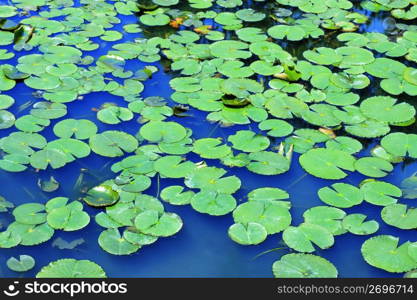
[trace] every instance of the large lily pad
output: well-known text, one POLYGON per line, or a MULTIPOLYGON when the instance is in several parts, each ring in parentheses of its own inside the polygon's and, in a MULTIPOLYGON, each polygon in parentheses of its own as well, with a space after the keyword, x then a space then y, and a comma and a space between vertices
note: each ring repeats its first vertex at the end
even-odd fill
POLYGON ((273 271, 275 277, 280 278, 334 278, 338 276, 338 272, 336 268, 333 264, 322 257, 310 254, 305 254, 295 253, 293 254, 288 254, 281 257, 281 259, 275 262, 272 267, 273 271))
POLYGON ((50 263, 44 267, 37 273, 36 277, 39 278, 105 278, 106 276, 105 272, 100 266, 93 262, 88 260, 65 259, 61 259, 50 263))
POLYGON ((398 246, 399 240, 398 238, 390 235, 379 235, 366 240, 362 245, 361 250, 363 257, 367 263, 375 267, 391 272, 399 273, 409 271, 417 267, 417 263, 408 253, 408 247, 411 242, 406 242, 398 246))
POLYGON ((317 177, 328 179, 341 179, 347 176, 347 174, 344 170, 350 171, 354 171, 354 164, 355 160, 353 156, 348 153, 338 150, 322 149, 314 149, 310 150, 302 155, 299 160, 302 167, 309 173, 317 177))

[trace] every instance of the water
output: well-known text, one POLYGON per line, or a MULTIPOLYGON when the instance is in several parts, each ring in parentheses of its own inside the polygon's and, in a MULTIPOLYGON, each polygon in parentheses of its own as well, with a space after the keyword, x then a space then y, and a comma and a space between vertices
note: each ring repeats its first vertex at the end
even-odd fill
MULTIPOLYGON (((227 229, 233 222, 232 216, 214 217, 197 213, 190 206, 178 207, 165 204, 166 210, 179 214, 185 223, 183 229, 175 236, 158 240, 155 244, 144 247, 132 256, 116 256, 108 254, 99 247, 97 239, 102 229, 93 221, 84 229, 73 233, 57 231, 51 240, 38 246, 27 247, 23 246, 0 250, 0 277, 34 276, 40 268, 51 261, 64 258, 89 259, 101 265, 110 277, 272 277, 271 264, 285 254, 290 252, 286 249, 280 249, 255 257, 263 252, 271 249, 283 247, 280 234, 273 235, 260 245, 245 247, 232 242, 227 235, 227 229), (22 275, 9 270, 6 266, 6 261, 9 257, 27 254, 36 258, 36 268, 22 275), (53 241, 59 237, 67 241, 83 238, 86 242, 73 250, 62 250, 52 247, 53 241)), ((79 191, 74 189, 74 185, 79 177, 81 168, 89 169, 89 173, 85 175, 87 188, 115 176, 110 170, 111 163, 121 160, 105 158, 91 153, 89 157, 78 160, 60 169, 42 172, 42 179, 53 175, 61 184, 59 190, 52 193, 44 193, 37 186, 38 174, 32 171, 14 174, 0 171, 0 178, 3 187, 0 194, 17 205, 28 202, 43 202, 55 196, 68 196, 75 199, 79 196, 79 191)), ((289 172, 276 176, 262 176, 251 173, 245 169, 234 168, 229 171, 242 180, 242 189, 234 195, 240 202, 246 201, 245 196, 250 190, 267 185, 287 190, 291 196, 293 225, 301 223, 303 213, 307 208, 324 204, 317 197, 317 190, 335 182, 319 179, 307 174, 301 168, 296 154, 289 172)), ((371 236, 357 236, 350 234, 335 237, 335 245, 327 250, 320 250, 315 253, 331 261, 338 268, 340 277, 394 277, 403 275, 389 273, 371 266, 364 262, 360 252, 361 244, 371 236)), ((85 96, 83 100, 69 103, 66 118, 87 118, 95 121, 101 131, 118 128, 133 134, 139 130, 140 124, 133 120, 118 126, 107 125, 96 121, 96 113, 91 109, 100 107, 104 102, 113 102, 123 106, 127 105, 121 98, 105 93, 92 93, 85 96)), ((188 118, 170 118, 192 129, 196 138, 211 136, 225 138, 236 130, 247 129, 248 125, 225 128, 203 122, 206 113, 190 109, 188 118)), ((380 217, 381 208, 366 203, 346 210, 346 213, 364 213, 379 222, 381 228, 376 234, 390 234, 400 237, 400 242, 415 239, 415 232, 400 230, 385 224, 380 217)), ((172 91, 169 86, 170 75, 160 71, 145 83, 145 89, 141 96, 161 96, 168 99, 172 91)), ((31 95, 33 91, 21 83, 7 93, 17 99, 11 110, 18 117, 28 113, 30 107, 16 114, 17 108, 28 101, 39 101, 31 95)), ((416 162, 407 165, 397 164, 393 172, 383 180, 397 185, 416 171, 416 162)), ((100 48, 87 54, 97 57, 106 53, 114 43, 104 42, 96 38, 95 42, 100 42, 100 48)), ((382 18, 375 17, 363 31, 383 31, 382 18)), ((113 30, 121 30, 124 24, 137 22, 135 16, 121 16, 122 23, 115 26, 113 30)), ((132 60, 127 63, 128 70, 138 70, 150 64, 132 60)), ((357 184, 366 177, 356 173, 345 178, 346 183, 357 184)), ((54 138, 51 128, 61 119, 52 121, 50 126, 42 132, 50 140, 54 138)), ((0 214, 0 221, 5 227, 13 218, 8 214, 0 214)), ((152 185, 146 193, 152 195, 158 195, 157 183, 154 179, 152 185)), ((124 38, 115 43, 131 41, 139 34, 126 34, 124 38)), ((168 185, 180 182, 175 180, 163 180, 160 189, 168 185)), ((92 216, 101 211, 86 206, 87 211, 92 216)), ((207 160, 210 166, 225 167, 212 160, 207 160)), ((0 131, 0 137, 8 135, 13 129, 0 131)), ((16 57, 6 62, 15 65, 20 52, 16 57)), ((198 162, 198 156, 188 155, 193 160, 198 162)), ((369 153, 372 145, 361 153, 369 153)), ((403 203, 413 204, 404 200, 399 201, 403 203)), ((160 64, 153 64, 163 70, 160 64)))

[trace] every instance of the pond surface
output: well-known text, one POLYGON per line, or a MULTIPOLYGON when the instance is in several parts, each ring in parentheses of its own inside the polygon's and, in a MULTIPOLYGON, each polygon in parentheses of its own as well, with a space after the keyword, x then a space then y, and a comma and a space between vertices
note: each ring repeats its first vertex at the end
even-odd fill
MULTIPOLYGON (((281 233, 271 235, 259 245, 243 246, 232 241, 227 234, 228 229, 234 222, 231 214, 216 217, 196 212, 190 205, 176 206, 164 202, 165 210, 180 215, 185 226, 173 237, 163 238, 131 255, 117 256, 104 252, 96 241, 103 230, 92 218, 88 226, 81 230, 72 232, 56 231, 52 239, 37 246, 20 246, 0 250, 0 277, 34 277, 43 265, 62 258, 88 259, 100 265, 109 277, 272 277, 271 265, 283 255, 292 252, 283 242, 281 233), (36 267, 22 275, 6 268, 6 259, 22 254, 30 255, 36 259, 36 267), (61 250, 52 245, 57 238, 71 241, 82 238, 86 241, 74 249, 61 250)), ((122 157, 110 158, 91 153, 88 157, 82 158, 55 170, 51 168, 37 172, 32 167, 21 173, 12 173, 0 170, 2 186, 1 195, 16 206, 30 202, 44 203, 49 199, 60 196, 78 199, 85 190, 116 176, 109 168, 122 157), (60 184, 59 189, 51 193, 43 192, 38 186, 38 178, 45 179, 52 175, 60 184)), ((239 204, 245 202, 248 191, 267 186, 283 189, 290 194, 292 222, 294 226, 303 222, 303 214, 308 208, 324 205, 317 195, 318 190, 335 182, 313 176, 305 172, 298 162, 300 154, 294 152, 290 170, 282 174, 270 176, 257 175, 244 168, 229 168, 216 160, 207 160, 209 165, 228 170, 228 175, 235 175, 241 179, 241 187, 234 195, 239 204)), ((314 253, 332 262, 338 270, 340 277, 402 277, 404 273, 392 273, 373 267, 365 262, 360 251, 361 246, 370 236, 359 236, 348 233, 335 237, 335 244, 329 249, 318 249, 314 253)), ((109 102, 126 107, 127 103, 121 97, 105 92, 92 92, 84 95, 82 99, 67 104, 68 111, 65 118, 86 119, 93 121, 98 126, 98 132, 109 130, 119 130, 135 135, 142 126, 135 118, 117 125, 105 124, 97 120, 96 114, 101 105, 109 102)), ((239 130, 258 130, 253 124, 226 127, 206 121, 207 113, 191 107, 187 117, 172 117, 168 118, 192 130, 194 139, 217 137, 225 140, 239 130)), ((159 69, 145 82, 141 98, 158 96, 170 99, 174 91, 170 85, 170 80, 179 74, 172 72, 164 72, 164 66, 159 62, 143 62, 137 59, 127 61, 124 71, 137 71, 151 64, 159 69)), ((123 33, 123 37, 115 42, 108 42, 95 37, 89 39, 99 45, 99 49, 85 52, 95 58, 106 55, 116 43, 133 42, 137 38, 154 36, 159 27, 147 27, 144 33, 127 33, 123 31, 124 24, 137 24, 139 15, 117 15, 121 22, 111 29, 123 33)), ((380 227, 376 235, 389 234, 400 238, 400 243, 416 240, 415 230, 402 230, 386 224, 381 218, 381 207, 365 202, 359 205, 344 210, 347 214, 362 213, 367 215, 369 220, 376 220, 380 227)), ((15 103, 9 110, 17 118, 29 114, 32 104, 41 100, 33 95, 34 90, 19 81, 13 89, 1 93, 14 97, 15 103)), ((386 32, 388 12, 375 13, 359 8, 355 11, 365 13, 370 21, 359 26, 359 32, 386 32)), ((413 161, 395 164, 393 171, 381 179, 397 186, 417 171, 417 164, 413 161)), ((182 184, 180 179, 160 179, 153 177, 151 186, 145 193, 156 197, 164 187, 175 184, 182 184)), ((358 185, 367 177, 357 172, 352 172, 340 182, 358 185)), ((42 135, 49 141, 56 139, 52 127, 63 118, 51 120, 51 125, 42 130, 42 135)), ((15 66, 20 56, 39 52, 35 47, 33 50, 16 52, 16 56, 3 62, 15 66)), ((369 156, 370 150, 378 144, 378 140, 368 139, 364 149, 356 157, 369 156)), ((13 219, 11 213, 0 213, 0 222, 3 231, 13 219)), ((375 82, 360 94, 362 98, 371 97, 375 91, 375 82)), ((0 137, 5 137, 16 131, 15 127, 0 130, 0 137)), ((84 209, 92 216, 103 210, 84 205, 84 209)), ((195 162, 202 160, 197 154, 191 153, 186 157, 195 162)), ((415 98, 403 95, 405 100, 415 106, 415 98)), ((12 45, 7 45, 0 47, 14 53, 12 45)), ((283 48, 288 43, 288 49, 294 46, 290 42, 282 42, 283 48)), ((17 22, 25 16, 16 16, 11 19, 17 22)), ((415 132, 415 127, 411 126, 404 131, 415 132)), ((409 200, 401 199, 401 203, 411 204, 409 200)), ((174 101, 168 100, 170 106, 177 105, 174 101)), ((7 1, 0 1, 0 5, 7 5, 7 1)), ((80 6, 77 0, 74 6, 80 6)), ((124 81, 116 77, 117 82, 124 81)), ((249 0, 246 7, 251 5, 249 0)))

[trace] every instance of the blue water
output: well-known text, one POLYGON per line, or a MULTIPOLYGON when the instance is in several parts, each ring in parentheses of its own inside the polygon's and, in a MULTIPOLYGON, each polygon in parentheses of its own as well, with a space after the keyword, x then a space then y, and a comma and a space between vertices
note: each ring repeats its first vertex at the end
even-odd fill
MULTIPOLYGON (((183 229, 173 237, 160 239, 154 244, 143 248, 133 255, 127 256, 116 256, 108 254, 100 248, 97 242, 98 236, 103 229, 96 224, 94 220, 83 230, 74 232, 56 231, 54 236, 50 241, 35 247, 22 246, 0 250, 0 277, 34 276, 40 268, 51 261, 64 258, 89 259, 101 265, 109 277, 272 277, 271 264, 290 251, 286 249, 280 249, 254 258, 259 254, 270 249, 283 247, 280 234, 273 235, 260 245, 254 246, 242 246, 231 241, 227 235, 227 229, 234 222, 231 216, 216 217, 200 214, 188 206, 177 207, 165 203, 166 210, 179 214, 185 223, 183 229), (34 269, 22 275, 9 270, 5 265, 8 257, 28 254, 36 258, 36 265, 34 269), (53 240, 59 237, 68 241, 83 238, 86 242, 73 250, 62 250, 52 247, 53 240)), ((78 160, 58 170, 48 170, 39 174, 30 170, 16 174, 0 171, 2 186, 0 194, 17 205, 29 202, 42 202, 56 196, 66 196, 76 199, 79 195, 79 191, 74 189, 74 185, 80 175, 81 168, 86 168, 90 171, 85 176, 86 184, 90 187, 114 176, 110 169, 111 164, 123 158, 110 159, 98 156, 93 153, 89 157, 78 160), (52 193, 41 192, 36 183, 39 177, 48 178, 52 174, 61 184, 60 189, 52 193)), ((245 169, 234 168, 229 171, 242 180, 242 187, 235 195, 239 202, 246 201, 245 196, 250 190, 266 186, 282 188, 288 191, 291 197, 292 206, 293 226, 301 223, 303 213, 307 208, 324 204, 317 198, 317 190, 335 182, 320 179, 306 174, 298 164, 298 155, 295 153, 290 171, 279 176, 264 176, 251 173, 245 169)), ((360 252, 361 244, 371 236, 356 236, 349 233, 335 237, 335 245, 327 250, 320 250, 315 253, 329 259, 338 268, 340 277, 392 277, 403 275, 389 273, 373 267, 364 262, 360 252)), ((87 118, 95 121, 101 131, 118 128, 133 134, 139 130, 140 125, 135 119, 118 126, 104 124, 96 120, 96 113, 91 109, 100 107, 104 102, 114 102, 121 106, 128 106, 122 98, 105 93, 92 93, 84 96, 83 100, 67 104, 68 113, 64 118, 87 118)), ((247 129, 248 125, 223 128, 205 121, 205 113, 191 109, 187 118, 170 118, 192 129, 194 139, 208 136, 225 138, 236 130, 247 129)), ((379 216, 381 208, 366 203, 344 211, 348 213, 363 213, 379 222, 381 228, 376 234, 390 234, 400 237, 401 243, 407 240, 415 240, 415 231, 399 230, 384 223, 379 216)), ((160 71, 145 83, 145 89, 141 96, 162 96, 168 100, 172 91, 169 86, 170 75, 160 71)), ((29 113, 30 107, 16 114, 17 108, 28 101, 40 101, 32 96, 33 91, 20 82, 13 90, 4 93, 12 96, 17 100, 11 110, 18 117, 29 113)), ((382 180, 398 185, 405 178, 412 175, 417 169, 417 163, 407 165, 397 164, 393 172, 382 180)), ((100 49, 86 53, 95 57, 108 53, 113 44, 131 41, 141 34, 126 34, 123 40, 112 43, 94 39, 100 43, 100 49)), ((135 16, 120 16, 122 23, 115 26, 113 30, 122 30, 122 25, 136 22, 135 16)), ((127 64, 128 70, 138 70, 149 64, 130 59, 127 64)), ((356 173, 347 177, 345 181, 352 184, 359 184, 365 177, 356 173)), ((41 133, 50 140, 54 139, 51 128, 63 118, 51 121, 50 126, 41 133)), ((0 217, 0 222, 5 227, 13 219, 11 215, 2 213, 0 217)), ((381 20, 375 19, 370 26, 371 31, 381 31, 381 20)), ((158 192, 157 184, 154 178, 151 188, 145 193, 156 196, 158 192)), ((15 65, 19 55, 26 55, 28 52, 21 52, 15 58, 2 62, 15 65)), ((160 189, 179 181, 163 179, 160 189)), ((85 207, 92 217, 102 210, 85 207)), ((0 137, 8 135, 14 129, 0 130, 0 137)), ((223 167, 214 160, 207 160, 209 165, 223 167)), ((371 145, 361 153, 368 156, 371 145)), ((199 160, 197 155, 186 156, 195 161, 199 160)), ((412 205, 412 201, 401 199, 400 202, 412 205)), ((157 62, 159 69, 163 69, 157 62)))

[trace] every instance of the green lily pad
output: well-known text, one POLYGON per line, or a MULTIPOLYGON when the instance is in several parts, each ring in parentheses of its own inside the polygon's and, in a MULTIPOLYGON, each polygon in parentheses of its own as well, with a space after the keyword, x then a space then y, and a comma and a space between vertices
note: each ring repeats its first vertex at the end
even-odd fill
POLYGON ((16 221, 22 224, 33 225, 41 224, 45 222, 46 220, 46 214, 44 213, 45 207, 43 204, 37 203, 28 203, 20 205, 13 210, 13 216, 15 217, 16 221))
POLYGON ((25 272, 31 270, 35 265, 35 261, 32 256, 26 255, 20 255, 18 259, 14 257, 9 258, 6 263, 7 263, 8 268, 16 272, 25 272))
POLYGON ((248 130, 240 130, 236 134, 229 137, 227 140, 233 144, 233 148, 246 152, 258 152, 264 150, 269 146, 270 142, 268 138, 261 135, 256 135, 256 133, 248 130))
POLYGON ((119 229, 108 229, 99 234, 98 242, 101 248, 105 251, 111 254, 116 255, 128 255, 134 253, 139 250, 141 246, 128 242, 125 238, 120 235, 119 229))
POLYGON ((13 126, 15 122, 15 117, 13 114, 6 110, 0 110, 0 129, 4 129, 9 128, 13 126))
POLYGON ((210 50, 212 55, 216 57, 227 59, 240 59, 238 58, 247 59, 253 55, 247 50, 249 48, 248 44, 238 41, 234 41, 230 40, 228 41, 218 41, 210 45, 210 50))
POLYGON ((141 127, 140 132, 141 136, 151 142, 161 142, 172 143, 177 142, 181 140, 186 137, 187 133, 185 128, 181 125, 175 122, 152 121, 141 127))
POLYGON ((194 146, 193 151, 194 152, 198 154, 203 158, 212 159, 219 159, 224 157, 230 155, 232 151, 231 150, 227 145, 221 145, 221 141, 220 139, 210 138, 204 138, 202 139, 196 140, 193 145, 194 146))
POLYGON ((250 163, 247 166, 248 170, 254 173, 264 175, 276 175, 284 173, 288 171, 290 167, 291 162, 289 158, 281 154, 273 152, 265 151, 261 151, 259 152, 254 152, 249 154, 250 163))
POLYGON ((234 224, 229 227, 228 234, 231 239, 237 243, 243 245, 256 245, 261 243, 265 240, 267 236, 267 232, 264 226, 258 223, 250 222, 246 226, 240 223, 234 224))
POLYGON ((50 227, 47 223, 36 225, 32 225, 24 224, 17 222, 13 222, 15 223, 10 224, 8 228, 12 233, 12 234, 17 236, 21 239, 19 244, 26 246, 32 246, 40 244, 45 242, 51 239, 54 233, 54 229, 50 227))
POLYGON ((355 169, 359 172, 369 177, 383 177, 387 176, 389 172, 393 171, 393 167, 390 162, 387 161, 383 159, 375 157, 366 157, 358 159, 355 163, 355 169))
POLYGON ((303 223, 297 227, 291 226, 284 230, 283 235, 283 239, 286 244, 291 248, 297 251, 310 253, 316 250, 314 246, 315 245, 322 249, 326 249, 330 247, 334 244, 334 239, 332 234, 328 230, 323 227, 319 225, 307 223, 303 223))
POLYGON ((233 212, 233 216, 235 223, 240 223, 244 225, 251 223, 256 223, 260 224, 264 226, 268 234, 274 234, 280 232, 284 230, 290 225, 291 221, 291 216, 287 208, 282 206, 269 203, 265 203, 261 201, 250 201, 239 205, 233 212))
POLYGON ((275 262, 272 267, 275 278, 335 278, 338 276, 338 272, 335 266, 330 262, 322 257, 310 254, 292 253, 294 254, 287 254, 281 257, 281 259, 275 262))
POLYGON ((102 122, 108 124, 118 124, 122 122, 123 121, 128 121, 132 119, 134 115, 133 114, 129 109, 123 107, 119 107, 115 105, 110 105, 100 110, 99 110, 97 114, 97 118, 102 122))
POLYGON ((371 181, 373 180, 362 183, 360 188, 363 193, 365 201, 375 205, 386 206, 391 204, 395 204, 397 201, 396 197, 402 197, 402 191, 396 186, 386 182, 380 181, 371 181))
POLYGON ((77 139, 87 139, 89 138, 97 133, 97 127, 92 121, 82 119, 78 120, 74 119, 67 119, 59 122, 54 126, 53 130, 55 135, 62 138, 71 138, 73 135, 77 139))
POLYGON ((319 149, 314 149, 310 150, 302 155, 299 160, 302 167, 309 173, 317 177, 336 180, 337 179, 342 179, 348 175, 342 170, 354 171, 355 158, 348 153, 338 150, 333 150, 321 148, 319 149))
POLYGON ((32 110, 31 108, 30 114, 34 116, 35 117, 43 119, 56 119, 65 116, 67 113, 67 108, 65 104, 59 103, 42 102, 38 102, 34 104, 32 110))
POLYGON ((345 233, 341 220, 347 215, 343 210, 337 208, 325 206, 315 206, 305 211, 303 215, 305 223, 319 225, 326 229, 334 235, 339 235, 345 233))
POLYGON ((106 275, 104 271, 100 266, 93 262, 88 260, 65 259, 61 259, 50 263, 44 267, 36 274, 36 278, 106 278, 106 275))
POLYGON ((55 208, 48 212, 47 221, 50 226, 55 229, 61 229, 65 231, 74 231, 79 230, 83 228, 88 225, 90 221, 90 217, 87 213, 82 210, 82 205, 79 201, 75 201, 63 207, 55 208))
POLYGON ((205 213, 210 215, 217 216, 225 215, 233 211, 236 207, 236 199, 232 195, 228 194, 220 194, 215 191, 211 190, 203 190, 198 193, 194 195, 191 199, 190 203, 193 209, 201 213, 205 213))
POLYGON ((417 228, 417 208, 408 208, 406 204, 401 204, 395 203, 397 204, 386 205, 381 211, 381 216, 385 223, 398 228, 406 230, 413 229, 417 228))
POLYGON ((381 140, 381 144, 384 149, 388 152, 396 156, 404 157, 409 156, 413 158, 417 158, 417 134, 409 134, 398 132, 392 133, 387 135, 381 140))
POLYGON ((163 189, 161 192, 160 196, 162 200, 167 202, 173 205, 183 205, 190 204, 192 199, 195 194, 193 191, 188 191, 184 192, 184 188, 183 186, 173 185, 175 186, 170 186, 163 189))
POLYGON ((362 255, 366 262, 371 265, 389 272, 398 273, 409 271, 417 267, 417 262, 410 257, 408 253, 408 247, 411 242, 406 242, 399 246, 398 247, 399 238, 389 235, 379 235, 369 239, 363 243, 361 249, 362 255))
POLYGON ((275 137, 284 137, 290 135, 293 131, 294 129, 292 125, 287 122, 283 120, 275 119, 269 119, 263 121, 258 125, 260 130, 268 130, 267 134, 270 136, 275 137))
POLYGON ((250 191, 247 196, 249 201, 260 201, 271 202, 273 203, 278 200, 288 199, 290 197, 288 193, 282 189, 269 187, 262 187, 264 188, 260 188, 250 191))
POLYGON ((380 121, 385 122, 392 123, 396 123, 408 121, 414 117, 416 112, 414 108, 409 103, 404 103, 396 104, 396 99, 386 96, 374 96, 366 99, 361 103, 360 108, 363 114, 370 118, 380 121))
POLYGON ((173 213, 164 213, 160 214, 158 211, 152 210, 147 210, 137 215, 134 221, 135 227, 141 232, 148 235, 160 237, 166 237, 171 236, 175 234, 182 228, 183 224, 181 218, 177 215, 173 213))
POLYGON ((87 195, 82 199, 89 205, 95 207, 101 207, 110 206, 116 203, 119 199, 119 194, 115 191, 113 190, 111 186, 105 185, 98 185, 88 190, 87 195))
POLYGON ((239 189, 241 185, 241 181, 238 177, 234 176, 222 177, 227 173, 224 169, 213 167, 202 167, 194 169, 192 173, 188 174, 184 181, 186 186, 190 188, 196 188, 207 191, 215 191, 218 193, 227 194, 231 194, 235 192, 239 189))
POLYGON ((154 169, 158 172, 165 177, 172 178, 181 178, 186 177, 193 173, 196 167, 194 163, 187 161, 183 162, 182 157, 178 156, 166 156, 162 157, 155 161, 154 165, 154 169))
POLYGON ((139 144, 137 139, 131 135, 121 131, 106 131, 99 134, 94 135, 90 138, 89 143, 92 151, 100 155, 109 157, 113 157, 122 156, 126 152, 128 153, 136 150, 139 144))
POLYGON ((336 183, 328 187, 324 187, 318 190, 318 194, 319 198, 325 203, 329 205, 341 208, 348 208, 357 205, 361 204, 364 199, 364 195, 360 189, 352 185, 344 183, 336 183))
POLYGON ((357 140, 350 137, 343 136, 339 136, 334 139, 328 140, 326 143, 326 148, 330 149, 339 150, 346 152, 350 154, 354 154, 361 151, 363 147, 361 143, 357 140))
POLYGON ((343 228, 352 233, 356 235, 367 235, 372 234, 378 231, 379 227, 379 226, 378 222, 374 220, 366 221, 364 220, 368 217, 367 216, 363 214, 349 214, 342 220, 343 228))

